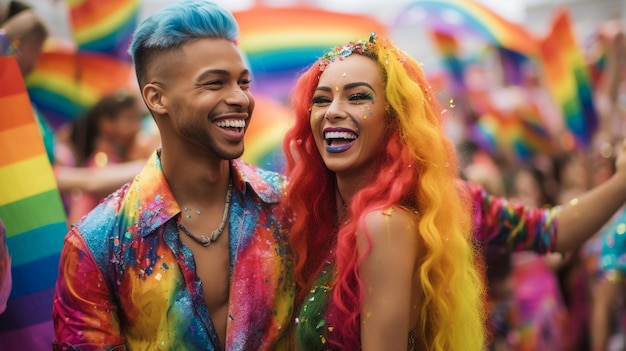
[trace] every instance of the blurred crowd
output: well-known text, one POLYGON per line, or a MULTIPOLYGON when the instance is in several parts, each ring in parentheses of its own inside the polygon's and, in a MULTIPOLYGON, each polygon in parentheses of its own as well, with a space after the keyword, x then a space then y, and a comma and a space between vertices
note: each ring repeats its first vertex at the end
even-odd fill
MULTIPOLYGON (((599 25, 597 32, 583 48, 593 100, 589 103, 594 107, 596 125, 586 125, 585 129, 589 134, 587 143, 580 140, 564 122, 566 113, 550 95, 540 66, 528 63, 522 67, 516 81, 508 80, 502 66, 479 64, 465 69, 463 82, 467 85, 461 93, 449 91, 454 109, 450 118, 457 131, 459 152, 463 166, 463 176, 468 180, 482 184, 488 192, 534 207, 550 207, 576 200, 577 196, 606 180, 613 172, 614 158, 626 131, 625 37, 622 20, 613 19, 599 25), (537 118, 543 145, 534 149, 530 138, 505 140, 506 126, 537 118), (493 137, 500 138, 500 147, 491 147, 482 136, 471 132, 479 120, 495 116, 502 122, 493 137)), ((623 209, 599 232, 581 248, 566 255, 554 254, 543 256, 525 252, 513 254, 489 247, 484 247, 490 314, 491 350, 624 350, 626 329, 624 240, 626 231, 626 209, 623 209)), ((507 61, 496 53, 492 61, 504 65, 507 61)))

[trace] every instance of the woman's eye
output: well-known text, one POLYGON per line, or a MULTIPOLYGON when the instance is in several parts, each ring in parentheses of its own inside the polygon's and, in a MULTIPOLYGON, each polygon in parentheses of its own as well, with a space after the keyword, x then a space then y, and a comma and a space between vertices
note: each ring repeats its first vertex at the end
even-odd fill
POLYGON ((312 101, 314 105, 315 104, 327 104, 331 102, 332 101, 328 98, 323 96, 316 96, 318 97, 313 97, 312 101))
POLYGON ((353 101, 366 100, 373 101, 373 95, 370 93, 364 92, 361 92, 357 93, 350 95, 349 99, 353 101))

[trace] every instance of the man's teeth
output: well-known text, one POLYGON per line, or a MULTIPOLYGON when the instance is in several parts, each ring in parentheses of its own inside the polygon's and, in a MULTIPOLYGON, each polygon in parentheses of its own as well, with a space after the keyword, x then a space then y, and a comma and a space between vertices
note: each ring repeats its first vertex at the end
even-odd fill
POLYGON ((325 139, 350 139, 352 140, 357 138, 357 137, 354 133, 346 132, 328 132, 326 133, 325 134, 325 139))
POLYGON ((245 121, 243 120, 223 120, 216 122, 217 127, 228 128, 241 128, 245 127, 245 121))

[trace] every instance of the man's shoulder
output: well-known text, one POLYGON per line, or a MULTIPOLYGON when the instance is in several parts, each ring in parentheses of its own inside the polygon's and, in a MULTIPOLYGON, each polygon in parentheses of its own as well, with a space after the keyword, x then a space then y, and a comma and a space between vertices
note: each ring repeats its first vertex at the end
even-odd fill
POLYGON ((124 206, 125 200, 131 184, 129 182, 102 200, 97 206, 81 219, 73 225, 84 238, 88 244, 94 240, 99 240, 105 238, 109 238, 114 231, 121 228, 120 221, 124 221, 124 216, 120 216, 121 210, 124 206))
POLYGON ((237 170, 241 177, 241 180, 248 184, 257 195, 266 202, 276 202, 280 201, 285 186, 286 180, 285 176, 277 172, 269 170, 256 166, 252 165, 240 160, 235 160, 233 163, 233 167, 237 170))
POLYGON ((269 183, 281 182, 285 182, 285 176, 280 173, 257 166, 253 165, 241 160, 233 160, 233 166, 244 174, 246 175, 251 174, 256 174, 256 175, 269 183))

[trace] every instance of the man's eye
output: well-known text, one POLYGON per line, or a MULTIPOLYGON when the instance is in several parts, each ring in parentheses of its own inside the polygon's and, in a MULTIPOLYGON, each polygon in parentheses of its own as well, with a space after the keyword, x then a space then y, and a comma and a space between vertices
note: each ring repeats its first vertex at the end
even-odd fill
POLYGON ((246 90, 244 89, 248 89, 250 86, 252 81, 249 79, 244 79, 239 82, 239 84, 240 88, 246 90))
POLYGON ((208 81, 202 85, 209 86, 218 86, 223 85, 222 81, 218 80, 211 80, 213 81, 208 81))

